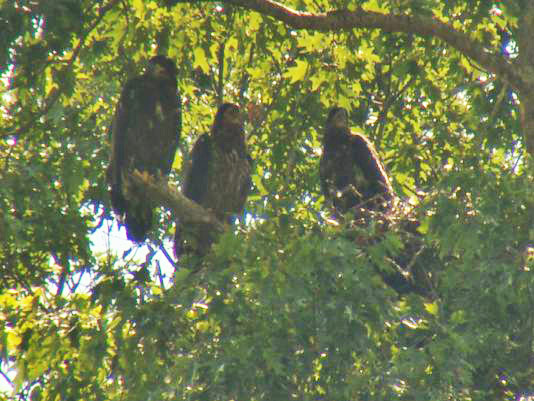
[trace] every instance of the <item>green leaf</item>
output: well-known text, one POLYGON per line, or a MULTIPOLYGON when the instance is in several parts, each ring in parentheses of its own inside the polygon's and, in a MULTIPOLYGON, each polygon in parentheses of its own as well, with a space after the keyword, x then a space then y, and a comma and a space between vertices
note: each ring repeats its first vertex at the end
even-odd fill
POLYGON ((284 77, 289 78, 291 84, 303 80, 305 76, 308 69, 308 62, 304 60, 296 60, 296 66, 288 68, 288 69, 284 75, 284 77))
POLYGON ((431 303, 425 303, 424 306, 425 310, 432 315, 437 316, 439 308, 438 304, 435 302, 431 303))
POLYGON ((193 52, 193 56, 194 60, 193 65, 194 68, 200 67, 205 74, 208 74, 210 71, 209 65, 206 57, 205 50, 200 47, 196 47, 193 52))
POLYGON ((251 13, 249 17, 249 23, 248 28, 253 31, 257 31, 259 28, 263 20, 261 14, 257 13, 251 13))
POLYGON ((269 193, 264 186, 262 182, 262 180, 260 176, 256 174, 253 174, 251 178, 256 188, 260 191, 260 195, 263 196, 268 195, 269 193))
POLYGON ((322 83, 326 81, 326 76, 319 74, 320 75, 315 75, 310 78, 311 82, 312 82, 312 86, 311 90, 314 91, 318 89, 322 83))

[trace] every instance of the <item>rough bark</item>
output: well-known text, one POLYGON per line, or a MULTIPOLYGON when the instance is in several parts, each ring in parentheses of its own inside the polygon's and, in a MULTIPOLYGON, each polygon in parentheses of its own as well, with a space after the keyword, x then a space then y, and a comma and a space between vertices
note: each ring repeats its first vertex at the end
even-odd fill
POLYGON ((207 225, 212 227, 214 231, 223 231, 223 226, 211 211, 205 209, 196 203, 186 197, 174 188, 170 186, 163 180, 154 179, 152 176, 140 172, 136 170, 130 176, 132 183, 145 189, 149 197, 159 204, 165 207, 173 212, 174 217, 185 223, 193 223, 207 225))
POLYGON ((425 37, 431 36, 439 38, 489 71, 498 75, 504 79, 517 90, 523 85, 523 80, 509 60, 501 55, 499 51, 492 51, 466 33, 458 31, 451 26, 434 18, 426 18, 410 15, 404 15, 384 14, 360 9, 353 11, 342 9, 329 12, 316 14, 295 10, 271 0, 223 0, 221 1, 244 7, 272 17, 281 21, 295 29, 306 29, 324 31, 350 30, 357 28, 374 28, 389 32, 398 32, 414 34, 425 37))
POLYGON ((521 20, 519 44, 520 54, 519 62, 512 60, 501 54, 500 49, 492 49, 475 39, 468 33, 458 31, 451 26, 434 18, 403 15, 383 14, 360 9, 353 11, 342 9, 329 12, 316 14, 292 9, 272 0, 220 0, 223 2, 246 8, 274 18, 283 22, 294 29, 306 29, 322 31, 331 31, 348 30, 360 28, 380 29, 387 32, 400 32, 414 34, 425 37, 436 37, 442 40, 491 73, 495 74, 509 84, 517 92, 521 105, 521 123, 527 152, 534 157, 534 39, 534 2, 529 1, 521 20))

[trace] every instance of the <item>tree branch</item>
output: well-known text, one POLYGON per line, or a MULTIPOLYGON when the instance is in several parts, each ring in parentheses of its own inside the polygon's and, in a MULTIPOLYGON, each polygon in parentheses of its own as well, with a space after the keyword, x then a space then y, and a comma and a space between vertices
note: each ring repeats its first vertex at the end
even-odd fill
POLYGON ((435 18, 422 18, 417 16, 384 14, 359 9, 355 11, 341 10, 315 14, 292 9, 272 0, 220 0, 224 2, 240 6, 272 17, 285 23, 295 29, 308 29, 322 31, 349 30, 356 28, 380 29, 386 32, 397 32, 410 33, 425 37, 436 37, 442 40, 471 59, 490 72, 498 75, 512 86, 516 91, 520 92, 524 89, 523 80, 514 64, 497 52, 490 51, 479 42, 466 33, 460 32, 435 18))
POLYGON ((213 230, 221 232, 224 231, 224 226, 215 216, 211 211, 207 210, 186 197, 174 188, 170 186, 163 180, 156 179, 146 173, 142 173, 136 170, 130 175, 130 179, 134 185, 141 187, 146 191, 149 197, 159 204, 171 210, 176 218, 185 223, 201 224, 211 226, 213 230))

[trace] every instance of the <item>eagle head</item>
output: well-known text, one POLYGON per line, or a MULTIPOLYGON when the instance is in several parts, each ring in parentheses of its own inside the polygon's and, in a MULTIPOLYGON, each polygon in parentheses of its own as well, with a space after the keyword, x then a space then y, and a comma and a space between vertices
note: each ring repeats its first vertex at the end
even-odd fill
POLYGON ((219 108, 215 117, 214 124, 214 128, 233 127, 242 128, 243 124, 243 117, 238 106, 234 104, 230 103, 223 103, 219 108))
POLYGON ((348 128, 348 114, 347 110, 341 107, 333 107, 330 111, 328 115, 326 123, 327 127, 344 128, 348 128))
POLYGON ((166 79, 176 79, 177 73, 177 69, 175 63, 170 59, 162 55, 157 55, 149 60, 148 65, 148 73, 156 77, 166 79))

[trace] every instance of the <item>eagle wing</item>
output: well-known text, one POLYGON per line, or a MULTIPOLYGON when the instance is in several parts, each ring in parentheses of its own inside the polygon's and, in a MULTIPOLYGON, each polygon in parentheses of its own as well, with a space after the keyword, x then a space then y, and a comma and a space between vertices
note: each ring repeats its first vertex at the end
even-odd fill
MULTIPOLYGON (((182 192, 186 197, 203 206, 205 202, 205 199, 208 194, 208 183, 210 171, 210 165, 212 161, 212 138, 207 134, 203 134, 196 141, 191 151, 190 162, 186 169, 182 192)), ((183 237, 184 225, 177 219, 174 238, 174 253, 177 258, 183 253, 185 245, 183 237)), ((200 239, 196 247, 201 248, 200 242, 208 241, 207 237, 206 239, 200 239)), ((210 233, 202 232, 199 234, 208 237, 210 233)))
POLYGON ((334 174, 334 167, 332 161, 332 157, 329 153, 327 149, 323 149, 323 153, 320 160, 319 171, 321 188, 322 192, 327 200, 332 200, 336 194, 332 192, 335 191, 335 188, 333 180, 334 174))
POLYGON ((361 135, 351 135, 352 146, 352 150, 355 163, 360 170, 357 174, 362 174, 365 182, 365 188, 357 188, 363 193, 365 200, 378 195, 382 195, 383 198, 387 200, 391 199, 392 191, 390 183, 384 168, 371 142, 361 135))
POLYGON ((323 154, 320 161, 319 171, 322 191, 326 198, 333 202, 334 206, 344 212, 359 202, 360 196, 353 192, 357 187, 357 178, 355 174, 356 161, 352 153, 352 143, 350 139, 350 131, 346 130, 345 135, 337 135, 335 140, 326 140, 323 146, 323 154))
POLYGON ((128 155, 129 148, 128 144, 132 141, 134 136, 132 131, 137 126, 136 115, 137 104, 136 99, 139 99, 142 95, 140 88, 139 78, 135 78, 127 82, 121 94, 112 125, 112 148, 109 177, 111 182, 111 197, 113 209, 120 215, 124 214, 127 208, 127 202, 123 194, 122 185, 123 175, 128 166, 128 159, 135 158, 135 155, 128 155))
POLYGON ((212 143, 210 136, 207 134, 202 134, 194 145, 191 154, 191 163, 186 175, 184 183, 184 188, 183 192, 185 196, 197 203, 202 205, 207 192, 208 187, 207 183, 210 171, 210 163, 212 160, 212 143))

